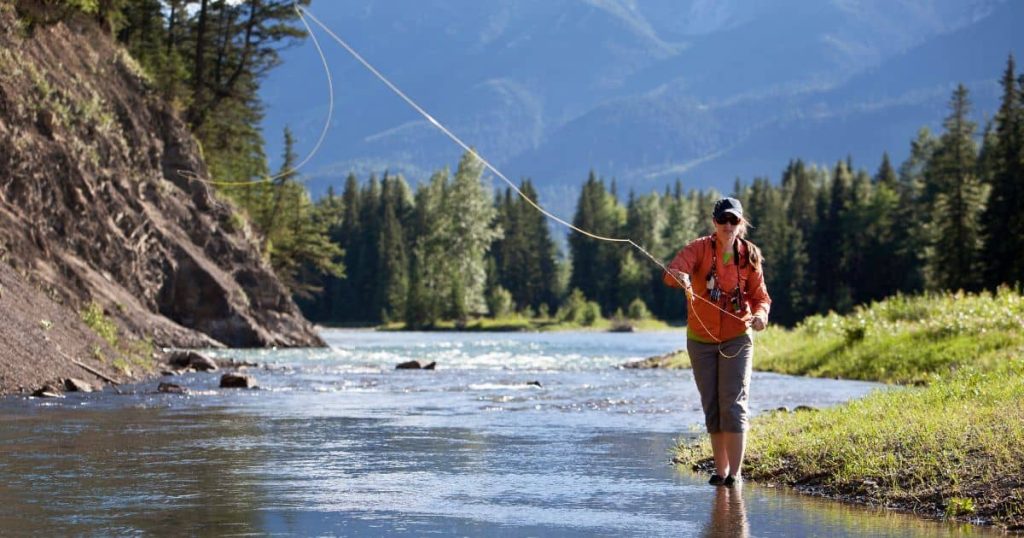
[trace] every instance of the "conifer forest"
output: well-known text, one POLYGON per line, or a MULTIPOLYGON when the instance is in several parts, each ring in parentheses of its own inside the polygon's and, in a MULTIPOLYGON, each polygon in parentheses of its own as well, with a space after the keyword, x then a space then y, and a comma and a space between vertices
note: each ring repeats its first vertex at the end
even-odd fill
MULTIPOLYGON (((440 321, 515 314, 586 322, 580 312, 680 320, 686 316, 683 295, 662 285, 661 269, 623 244, 599 242, 573 232, 562 242, 564 228, 554 225, 504 184, 495 183, 474 154, 466 153, 453 171, 441 161, 430 178, 407 178, 384 171, 370 177, 343 176, 322 198, 312 199, 296 166, 295 137, 286 129, 284 162, 278 171, 269 171, 258 124, 263 112, 256 93, 262 76, 279 62, 278 48, 305 35, 290 1, 81 0, 66 4, 99 17, 141 64, 165 99, 174 102, 200 139, 213 179, 225 182, 217 191, 237 208, 236 226, 248 227, 261 238, 265 255, 310 319, 322 323, 405 322, 407 327, 429 327, 440 321)), ((794 155, 776 177, 737 178, 731 193, 690 188, 681 180, 654 192, 620 192, 614 180, 580 162, 580 189, 572 224, 603 236, 629 238, 665 262, 690 241, 711 231, 711 205, 722 194, 740 198, 752 227, 748 237, 764 251, 766 281, 773 300, 771 321, 789 326, 814 313, 851 311, 855 306, 895 295, 944 290, 973 291, 1020 285, 1024 277, 1024 83, 1010 55, 1001 78, 1001 105, 991 119, 981 120, 971 106, 971 95, 962 84, 951 93, 940 131, 923 128, 908 140, 910 157, 899 163, 884 155, 839 155, 834 163, 809 163, 794 155)), ((536 191, 545 178, 521 179, 522 193, 544 206, 536 191)))

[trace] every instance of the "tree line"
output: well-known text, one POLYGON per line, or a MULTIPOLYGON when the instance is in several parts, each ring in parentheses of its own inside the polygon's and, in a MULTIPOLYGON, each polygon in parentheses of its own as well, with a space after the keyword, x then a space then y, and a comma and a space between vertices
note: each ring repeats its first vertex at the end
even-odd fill
MULTIPOLYGON (((855 165, 850 156, 824 168, 794 158, 784 169, 778 182, 762 176, 748 183, 737 181, 730 195, 740 198, 753 225, 748 238, 762 247, 774 321, 789 325, 813 313, 850 311, 854 306, 896 294, 938 290, 981 290, 1024 281, 1024 235, 1020 234, 1024 196, 1022 129, 1024 77, 1018 78, 1011 55, 1002 78, 1003 95, 999 113, 982 127, 972 120, 969 92, 962 84, 951 95, 948 114, 938 134, 923 127, 912 142, 909 158, 897 165, 885 153, 872 171, 855 165)), ((544 217, 509 188, 488 202, 478 163, 467 153, 452 184, 442 170, 413 195, 401 176, 372 178, 363 186, 351 175, 340 198, 331 191, 316 207, 333 209, 331 240, 344 249, 348 278, 327 278, 323 292, 302 306, 317 321, 373 321, 404 320, 417 327, 437 321, 520 311, 532 315, 562 315, 570 301, 593 301, 605 317, 641 309, 665 320, 685 317, 683 297, 661 283, 661 269, 631 248, 570 232, 566 258, 559 253, 544 217)), ((618 195, 614 180, 608 183, 592 172, 580 190, 572 224, 601 236, 629 237, 665 262, 688 242, 712 231, 710 208, 720 194, 712 190, 685 190, 679 181, 659 193, 618 195)), ((528 179, 520 187, 531 200, 542 202, 528 179)))

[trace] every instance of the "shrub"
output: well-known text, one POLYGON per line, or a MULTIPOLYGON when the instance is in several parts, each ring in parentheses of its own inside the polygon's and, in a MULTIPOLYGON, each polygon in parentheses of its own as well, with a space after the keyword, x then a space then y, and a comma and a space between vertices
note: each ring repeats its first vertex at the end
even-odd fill
POLYGON ((584 306, 581 323, 585 326, 593 326, 597 321, 601 319, 600 307, 596 302, 588 301, 584 306))
POLYGON ((569 296, 557 312, 556 317, 559 321, 564 322, 576 323, 582 321, 583 312, 587 303, 586 299, 581 290, 574 288, 569 296))
POLYGON ((538 318, 546 320, 550 317, 549 307, 547 303, 542 303, 538 308, 537 314, 538 318))
POLYGON ((85 324, 91 328, 95 333, 106 341, 110 345, 116 347, 118 343, 118 332, 116 324, 111 320, 105 316, 103 309, 100 305, 94 302, 91 302, 84 307, 80 313, 81 318, 85 324))
POLYGON ((492 289, 487 299, 488 309, 493 317, 498 318, 507 316, 512 311, 512 297, 510 291, 499 285, 492 289))
POLYGON ((632 320, 645 320, 650 318, 651 314, 644 301, 639 298, 635 298, 629 305, 627 311, 627 317, 632 320))

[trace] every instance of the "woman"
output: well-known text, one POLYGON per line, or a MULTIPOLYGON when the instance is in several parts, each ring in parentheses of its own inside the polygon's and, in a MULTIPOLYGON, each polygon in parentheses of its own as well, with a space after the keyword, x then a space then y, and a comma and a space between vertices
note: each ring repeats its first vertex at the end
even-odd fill
POLYGON ((664 281, 668 286, 685 288, 688 297, 687 348, 705 416, 714 456, 716 470, 708 483, 731 486, 740 481, 748 418, 747 400, 752 368, 752 343, 750 330, 761 331, 767 325, 770 300, 764 281, 761 255, 758 248, 744 238, 748 226, 740 202, 733 198, 722 198, 715 203, 713 211, 714 234, 691 242, 679 252, 668 266, 664 281))

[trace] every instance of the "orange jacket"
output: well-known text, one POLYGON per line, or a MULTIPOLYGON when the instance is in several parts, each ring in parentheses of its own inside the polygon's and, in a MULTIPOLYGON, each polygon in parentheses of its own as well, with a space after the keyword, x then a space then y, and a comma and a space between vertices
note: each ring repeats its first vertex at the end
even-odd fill
MULTIPOLYGON (((712 249, 712 236, 707 236, 695 240, 682 249, 669 264, 667 268, 690 274, 694 298, 688 309, 688 330, 700 340, 711 342, 723 342, 743 334, 747 329, 747 323, 755 315, 761 315, 766 322, 771 302, 764 280, 763 265, 755 269, 749 258, 748 245, 745 241, 738 241, 739 265, 732 258, 726 265, 720 256, 716 258, 712 249), (713 260, 717 260, 717 274, 718 286, 722 291, 718 304, 721 308, 740 317, 741 321, 721 311, 713 305, 697 297, 711 301, 707 280, 713 260), (743 302, 740 313, 736 313, 729 301, 737 284, 737 280, 742 293, 743 302)), ((665 284, 677 288, 683 287, 667 272, 662 276, 665 284)))

